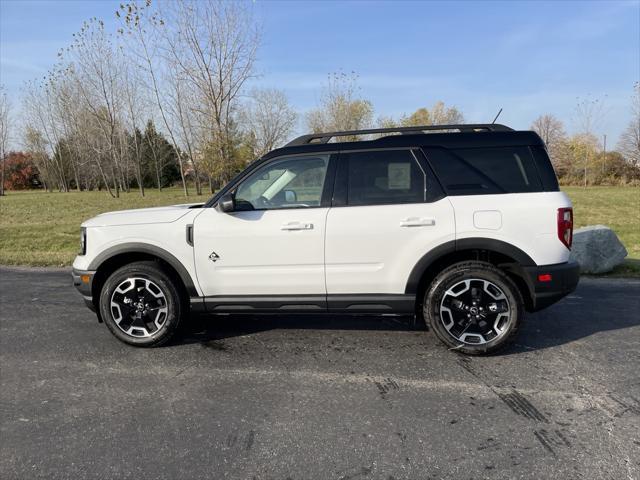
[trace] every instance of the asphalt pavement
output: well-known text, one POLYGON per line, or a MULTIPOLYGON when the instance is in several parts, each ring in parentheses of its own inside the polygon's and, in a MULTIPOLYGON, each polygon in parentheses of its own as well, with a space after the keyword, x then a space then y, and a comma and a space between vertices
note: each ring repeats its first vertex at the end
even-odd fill
POLYGON ((445 349, 432 334, 402 318, 245 316, 192 319, 180 340, 158 349, 138 349, 119 343, 83 304, 66 271, 0 268, 0 478, 5 479, 290 479, 574 479, 640 479, 640 280, 583 279, 576 292, 547 310, 528 316, 514 346, 498 356, 469 358, 445 349))

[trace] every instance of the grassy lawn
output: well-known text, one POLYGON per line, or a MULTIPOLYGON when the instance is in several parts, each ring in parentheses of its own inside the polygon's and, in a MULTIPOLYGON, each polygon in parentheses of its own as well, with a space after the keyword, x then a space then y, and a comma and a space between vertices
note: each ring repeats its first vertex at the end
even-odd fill
POLYGON ((162 193, 152 189, 145 192, 145 197, 141 197, 138 192, 124 193, 118 198, 112 198, 105 192, 48 193, 40 191, 7 192, 6 197, 0 197, 0 265, 66 266, 71 264, 79 249, 79 227, 81 222, 98 214, 109 211, 205 201, 212 195, 195 196, 192 192, 187 199, 180 188, 162 190, 162 193))
POLYGON ((613 276, 627 276, 640 277, 640 187, 591 187, 587 188, 579 187, 561 187, 568 194, 574 205, 574 214, 575 228, 591 225, 602 224, 612 228, 625 246, 628 252, 627 260, 608 275, 613 276))
MULTIPOLYGON (((0 197, 0 265, 62 266, 71 264, 79 246, 79 225, 83 220, 107 211, 203 201, 209 198, 209 194, 199 197, 191 194, 186 200, 180 189, 167 189, 162 192, 149 190, 143 199, 137 192, 122 194, 120 198, 114 199, 104 192, 61 193, 29 192, 8 192, 6 197, 0 197)), ((576 227, 597 224, 609 225, 617 233, 629 252, 628 261, 614 271, 613 275, 640 276, 640 188, 626 187, 563 187, 574 203, 576 227)))

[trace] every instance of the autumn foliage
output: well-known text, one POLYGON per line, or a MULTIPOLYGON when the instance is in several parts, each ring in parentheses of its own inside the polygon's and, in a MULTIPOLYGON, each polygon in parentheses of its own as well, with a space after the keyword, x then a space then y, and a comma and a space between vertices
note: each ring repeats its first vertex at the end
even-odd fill
POLYGON ((40 183, 38 179, 38 170, 31 158, 31 156, 22 152, 9 152, 4 160, 4 188, 7 190, 21 190, 40 187, 40 183))

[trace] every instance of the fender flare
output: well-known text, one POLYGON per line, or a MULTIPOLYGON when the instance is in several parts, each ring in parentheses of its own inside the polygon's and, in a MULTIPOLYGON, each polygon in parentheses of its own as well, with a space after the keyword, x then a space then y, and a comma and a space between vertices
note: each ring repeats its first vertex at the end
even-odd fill
POLYGON ((471 250, 486 250, 502 254, 514 259, 521 267, 536 266, 536 264, 530 256, 518 247, 503 241, 489 238, 475 238, 465 238, 446 242, 432 249, 422 256, 415 265, 412 270, 407 281, 405 291, 406 294, 417 294, 420 281, 430 266, 443 257, 456 251, 471 250))
POLYGON ((174 255, 163 249, 153 245, 142 243, 131 242, 115 245, 105 250, 96 256, 90 263, 88 270, 97 271, 105 262, 118 255, 141 253, 151 255, 160 258, 171 266, 177 273, 190 296, 198 296, 198 293, 190 274, 179 260, 174 255))

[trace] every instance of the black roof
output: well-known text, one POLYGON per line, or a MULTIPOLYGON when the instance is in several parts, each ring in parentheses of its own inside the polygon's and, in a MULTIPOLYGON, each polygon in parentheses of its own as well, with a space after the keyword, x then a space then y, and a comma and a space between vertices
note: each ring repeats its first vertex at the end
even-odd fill
POLYGON ((319 133, 300 136, 281 148, 272 151, 265 155, 263 159, 281 155, 304 153, 311 153, 382 148, 398 148, 416 146, 438 146, 448 148, 537 145, 544 144, 539 136, 533 131, 516 131, 504 125, 496 124, 465 124, 461 125, 441 125, 361 130, 319 133), (364 135, 378 135, 375 139, 339 142, 330 142, 333 138, 364 135))

